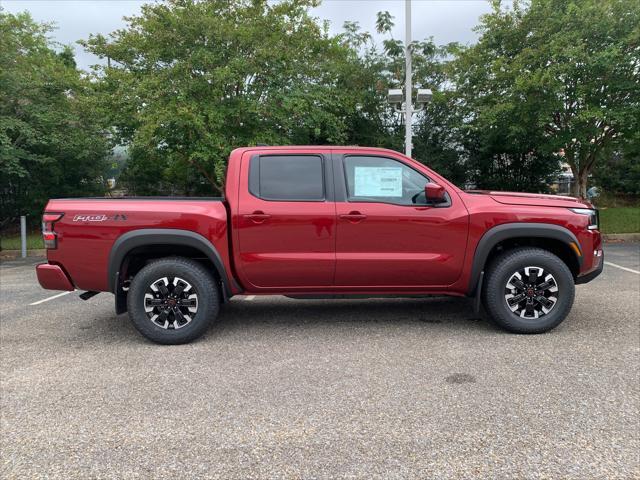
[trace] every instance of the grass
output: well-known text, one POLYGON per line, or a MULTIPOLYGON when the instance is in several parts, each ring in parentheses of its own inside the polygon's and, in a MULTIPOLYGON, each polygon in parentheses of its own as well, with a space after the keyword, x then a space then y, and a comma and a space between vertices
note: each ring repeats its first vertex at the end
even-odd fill
MULTIPOLYGON (((21 244, 20 235, 14 235, 2 236, 0 239, 0 248, 3 250, 21 250, 21 244)), ((32 233, 27 233, 27 250, 38 249, 43 249, 44 247, 42 236, 41 232, 36 232, 32 233)))
MULTIPOLYGON (((621 233, 636 233, 640 232, 640 207, 627 207, 601 208, 600 213, 601 231, 608 234, 621 233)), ((0 246, 1 250, 21 250, 20 235, 14 234, 0 237, 0 246)), ((43 249, 44 247, 40 231, 27 234, 27 247, 29 250, 36 249, 43 249)))
POLYGON ((636 233, 640 232, 640 207, 618 207, 616 208, 605 208, 600 210, 600 214, 601 232, 611 234, 618 233, 636 233))
POLYGON ((640 197, 637 196, 614 194, 603 192, 594 201, 595 205, 599 208, 603 208, 603 209, 607 207, 611 208, 626 207, 640 207, 640 197))

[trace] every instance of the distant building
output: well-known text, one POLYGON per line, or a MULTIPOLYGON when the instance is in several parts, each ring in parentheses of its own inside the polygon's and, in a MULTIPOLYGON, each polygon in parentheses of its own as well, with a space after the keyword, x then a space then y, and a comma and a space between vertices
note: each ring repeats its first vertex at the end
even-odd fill
MULTIPOLYGON (((570 166, 565 162, 560 162, 560 172, 555 180, 550 185, 551 190, 556 194, 567 195, 571 193, 571 186, 574 180, 573 174, 570 166)), ((563 151, 562 154, 563 157, 563 151)))

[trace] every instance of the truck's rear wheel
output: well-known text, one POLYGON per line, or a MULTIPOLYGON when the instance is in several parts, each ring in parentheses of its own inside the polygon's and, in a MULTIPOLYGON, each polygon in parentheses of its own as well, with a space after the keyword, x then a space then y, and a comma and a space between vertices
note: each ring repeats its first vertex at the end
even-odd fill
POLYGON ((521 248, 507 251, 493 261, 487 271, 487 276, 483 286, 483 303, 492 320, 500 326, 514 333, 542 333, 552 329, 558 325, 566 318, 573 304, 575 291, 574 279, 568 267, 560 258, 545 250, 537 248, 521 248))
POLYGON ((190 342, 202 335, 219 313, 219 296, 216 284, 210 273, 199 263, 190 259, 179 257, 170 257, 151 262, 139 271, 132 280, 127 299, 129 316, 136 329, 150 340, 163 344, 178 344, 190 342))

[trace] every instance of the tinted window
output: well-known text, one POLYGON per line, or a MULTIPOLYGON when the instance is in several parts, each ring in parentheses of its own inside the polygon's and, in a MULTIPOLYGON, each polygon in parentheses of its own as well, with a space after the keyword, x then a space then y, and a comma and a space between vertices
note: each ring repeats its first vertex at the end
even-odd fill
MULTIPOLYGON (((252 162, 251 167, 252 171, 257 165, 258 173, 258 192, 251 192, 266 200, 306 200, 315 201, 324 199, 323 161, 320 156, 302 155, 270 156, 259 156, 259 162, 252 162)), ((255 178, 255 170, 249 175, 255 178)))
POLYGON ((422 205, 426 204, 424 189, 429 179, 401 162, 387 158, 380 157, 350 156, 344 159, 345 172, 349 201, 368 201, 390 203, 405 205, 422 205))

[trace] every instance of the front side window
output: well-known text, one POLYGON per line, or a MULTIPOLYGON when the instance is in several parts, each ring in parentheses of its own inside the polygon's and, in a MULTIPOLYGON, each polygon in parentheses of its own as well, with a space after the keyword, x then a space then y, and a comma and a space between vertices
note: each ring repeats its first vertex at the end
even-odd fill
POLYGON ((314 155, 266 155, 253 158, 250 165, 250 192, 261 199, 276 201, 320 201, 325 199, 324 188, 323 161, 321 156, 314 155))
POLYGON ((425 186, 429 181, 429 179, 401 162, 388 158, 364 156, 349 156, 344 159, 345 174, 347 186, 348 200, 354 202, 360 201, 390 203, 401 205, 426 205, 425 186))

